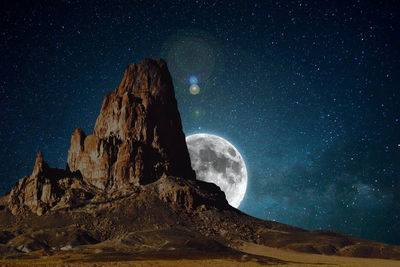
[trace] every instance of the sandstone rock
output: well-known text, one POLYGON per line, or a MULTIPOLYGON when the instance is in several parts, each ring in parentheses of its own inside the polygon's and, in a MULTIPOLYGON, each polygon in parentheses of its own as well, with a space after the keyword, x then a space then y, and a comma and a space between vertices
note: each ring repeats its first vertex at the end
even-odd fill
POLYGON ((315 253, 400 259, 400 248, 350 237, 339 233, 327 231, 309 231, 290 226, 251 217, 228 205, 224 193, 216 185, 196 180, 192 170, 175 98, 171 79, 164 60, 145 60, 137 66, 133 64, 129 66, 119 87, 105 97, 93 134, 88 136, 79 128, 72 134, 66 170, 53 169, 46 164, 39 150, 32 174, 19 180, 10 193, 0 198, 0 254, 15 257, 15 253, 32 252, 42 255, 71 249, 80 256, 103 252, 118 257, 128 252, 136 258, 140 251, 149 256, 159 252, 186 251, 196 256, 196 252, 205 253, 226 251, 228 258, 234 256, 246 261, 253 259, 249 256, 220 245, 220 241, 232 247, 244 242, 252 242, 268 246, 315 253), (32 212, 42 216, 32 216, 24 212, 32 212), (93 244, 102 242, 101 249, 93 244), (5 205, 15 216, 10 215, 5 205))
POLYGON ((79 128, 73 132, 71 139, 71 146, 68 153, 68 167, 69 171, 78 172, 89 182, 99 188, 104 189, 108 183, 109 160, 108 151, 112 144, 105 142, 94 135, 86 136, 84 132, 79 128))
POLYGON ((32 174, 19 180, 12 190, 9 197, 9 206, 11 211, 14 215, 22 211, 26 208, 39 215, 43 214, 46 208, 54 203, 57 197, 54 182, 51 178, 45 176, 50 172, 49 166, 44 161, 42 153, 39 149, 36 159, 32 174))
POLYGON ((145 59, 138 65, 132 63, 126 70, 122 82, 114 92, 106 95, 99 115, 97 119, 93 135, 86 136, 82 130, 78 128, 71 136, 71 145, 68 155, 68 168, 73 172, 79 171, 85 180, 99 188, 120 189, 128 186, 148 184, 155 181, 165 174, 194 179, 195 175, 192 169, 174 93, 172 81, 165 62, 161 59, 155 60, 145 59))
POLYGON ((9 241, 8 245, 18 251, 26 253, 42 249, 47 249, 47 245, 42 242, 39 241, 30 237, 30 236, 23 234, 9 241))
POLYGON ((93 190, 77 177, 68 171, 50 168, 46 162, 44 161, 42 152, 39 149, 36 159, 32 174, 19 180, 13 188, 9 196, 8 206, 10 210, 14 215, 28 211, 41 215, 52 208, 57 207, 57 209, 77 206, 94 195, 93 190))
POLYGON ((37 176, 42 173, 48 170, 49 168, 49 166, 44 161, 43 156, 41 150, 38 150, 37 156, 35 162, 34 168, 32 173, 31 176, 37 176))
POLYGON ((194 212, 197 208, 201 209, 206 210, 208 206, 229 210, 231 208, 226 200, 224 192, 217 185, 201 181, 195 181, 183 179, 178 177, 169 176, 163 175, 158 181, 154 183, 154 187, 144 188, 156 191, 159 198, 165 202, 170 204, 175 211, 184 211, 190 213, 194 212))
MULTIPOLYGON (((195 174, 192 169, 175 97, 172 80, 165 62, 161 59, 157 60, 145 59, 137 66, 134 62, 126 69, 122 82, 114 92, 106 95, 92 135, 86 135, 80 127, 74 131, 71 138, 71 145, 68 153, 67 170, 51 169, 44 160, 41 151, 38 152, 32 174, 21 179, 14 187, 9 196, 3 198, 3 202, 7 199, 9 208, 14 215, 28 210, 40 215, 49 210, 59 210, 72 208, 88 203, 88 200, 99 194, 99 190, 112 193, 134 191, 134 186, 149 184, 159 179, 164 175, 172 175, 182 177, 189 180, 195 180, 195 174)), ((173 201, 182 202, 182 196, 190 196, 188 188, 183 188, 178 195, 171 196, 173 201)), ((193 205, 189 197, 184 204, 190 209, 193 205)))

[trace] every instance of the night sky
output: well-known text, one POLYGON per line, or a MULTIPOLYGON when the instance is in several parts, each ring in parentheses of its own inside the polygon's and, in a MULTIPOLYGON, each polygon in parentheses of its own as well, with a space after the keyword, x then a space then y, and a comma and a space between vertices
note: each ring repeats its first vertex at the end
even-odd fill
POLYGON ((42 1, 26 2, 2 1, 0 5, 0 194, 9 191, 17 180, 32 171, 37 149, 41 149, 47 162, 54 167, 65 168, 71 134, 78 125, 91 134, 105 94, 112 91, 119 85, 126 67, 133 61, 138 63, 144 58, 165 58, 172 74, 185 134, 212 133, 225 138, 238 148, 246 162, 249 182, 246 195, 239 209, 253 216, 310 229, 330 229, 365 238, 400 245, 400 14, 398 1, 376 1, 174 1, 155 4, 151 1, 115 1, 99 4, 94 1, 42 1), (195 95, 190 94, 188 79, 191 74, 197 75, 200 93, 195 95))

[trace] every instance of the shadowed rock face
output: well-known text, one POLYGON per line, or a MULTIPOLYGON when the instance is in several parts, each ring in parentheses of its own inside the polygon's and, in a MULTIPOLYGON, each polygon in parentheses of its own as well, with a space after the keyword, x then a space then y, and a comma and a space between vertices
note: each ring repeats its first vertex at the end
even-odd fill
POLYGON ((40 216, 50 209, 66 209, 78 206, 90 199, 94 196, 95 192, 94 188, 87 184, 78 176, 70 172, 49 167, 43 158, 42 152, 39 149, 32 174, 19 180, 13 188, 8 197, 8 206, 10 210, 14 215, 30 211, 40 216))
POLYGON ((121 83, 115 91, 106 95, 99 115, 97 119, 93 135, 86 136, 79 127, 73 134, 71 140, 71 145, 68 155, 68 166, 71 171, 79 171, 85 180, 99 188, 121 188, 128 185, 148 184, 157 180, 164 174, 194 179, 195 175, 190 165, 190 160, 178 110, 171 78, 165 62, 161 60, 144 59, 138 66, 134 63, 128 67, 121 83))
POLYGON ((31 175, 23 178, 16 184, 10 194, 10 207, 13 214, 18 213, 22 207, 22 204, 32 210, 32 212, 42 215, 47 205, 51 205, 55 200, 56 196, 55 195, 54 185, 51 179, 46 175, 50 170, 49 166, 44 162, 43 156, 41 151, 39 149, 33 170, 31 175))
POLYGON ((195 180, 195 174, 192 169, 175 97, 172 81, 166 64, 162 59, 155 60, 145 59, 137 66, 134 62, 126 69, 122 82, 114 92, 106 95, 92 135, 86 135, 80 127, 74 131, 71 138, 71 145, 68 153, 67 170, 52 169, 44 162, 42 154, 39 150, 32 174, 21 179, 14 187, 8 197, 8 206, 14 215, 30 210, 40 216, 49 210, 70 209, 86 203, 94 196, 98 196, 118 191, 133 191, 135 186, 148 184, 158 180, 163 176, 172 176, 183 177, 188 180, 195 180))
MULTIPOLYGON (((105 97, 93 134, 88 136, 79 128, 73 131, 66 170, 50 168, 39 151, 31 174, 19 180, 10 193, 0 198, 0 257, 9 256, 18 259, 26 253, 42 251, 46 255, 53 253, 63 255, 66 249, 87 249, 94 257, 99 258, 98 245, 102 245, 106 251, 114 251, 116 257, 134 251, 141 251, 150 255, 161 252, 161 256, 170 255, 173 251, 191 254, 205 253, 207 259, 213 253, 226 252, 230 258, 239 253, 231 249, 243 240, 269 246, 313 253, 366 257, 376 257, 400 259, 400 248, 376 242, 363 240, 328 231, 309 231, 274 222, 261 220, 244 214, 229 205, 223 192, 216 185, 196 180, 192 169, 170 76, 164 60, 146 60, 137 65, 133 64, 129 66, 119 87, 105 97)), ((217 155, 206 154, 203 156, 221 160, 217 155)))

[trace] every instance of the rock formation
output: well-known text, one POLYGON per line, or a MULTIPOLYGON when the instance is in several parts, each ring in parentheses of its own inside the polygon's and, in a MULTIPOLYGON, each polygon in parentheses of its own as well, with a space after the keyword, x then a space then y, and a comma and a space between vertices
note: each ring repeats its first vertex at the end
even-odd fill
POLYGON ((52 169, 44 162, 42 154, 39 150, 32 175, 22 178, 15 186, 10 194, 9 207, 14 215, 29 209, 40 216, 49 209, 71 208, 76 204, 91 198, 95 194, 125 190, 129 190, 133 187, 151 183, 166 175, 176 176, 191 180, 195 180, 195 174, 190 165, 190 160, 183 132, 171 77, 164 61, 145 59, 138 65, 132 63, 126 70, 121 83, 115 91, 106 95, 92 135, 86 136, 82 129, 78 128, 72 133, 70 148, 68 152, 67 170, 52 169), (78 191, 83 192, 80 197, 75 198, 70 195, 78 191), (73 192, 69 187, 74 184, 73 192))
POLYGON ((39 149, 36 159, 32 174, 23 178, 15 185, 10 194, 10 200, 9 205, 13 214, 16 214, 21 211, 21 208, 25 207, 31 210, 31 211, 40 215, 43 213, 47 206, 51 206, 56 201, 55 186, 54 179, 48 175, 50 171, 49 166, 44 161, 42 153, 39 149))
POLYGON ((161 60, 155 60, 146 59, 137 66, 134 62, 126 70, 122 82, 114 92, 106 95, 99 115, 97 119, 93 135, 86 136, 84 132, 78 128, 72 135, 70 149, 68 153, 68 166, 70 171, 79 171, 85 180, 101 189, 119 189, 131 185, 144 185, 155 181, 165 174, 194 179, 195 175, 190 165, 190 160, 178 110, 171 78, 165 62, 161 60))
MULTIPOLYGON (((88 260, 98 259, 103 255, 105 260, 123 255, 135 258, 139 255, 158 255, 162 257, 174 255, 178 258, 202 255, 206 258, 226 256, 240 258, 243 254, 231 248, 239 247, 241 243, 248 242, 305 252, 327 254, 400 259, 400 248, 376 242, 364 240, 329 231, 309 231, 274 222, 261 220, 247 215, 229 206, 224 194, 216 185, 196 180, 190 162, 170 75, 164 61, 145 59, 138 65, 133 63, 126 70, 122 82, 114 92, 106 95, 92 135, 87 136, 79 127, 72 134, 66 170, 55 169, 48 166, 44 160, 42 152, 38 152, 32 173, 18 181, 10 193, 0 198, 0 256, 20 259, 23 254, 30 253, 57 254, 65 256, 64 252, 80 253, 81 257, 88 260)), ((283 263, 279 260, 256 258, 261 261, 283 263)))
POLYGON ((86 184, 83 180, 72 173, 62 170, 50 168, 43 158, 42 152, 39 149, 32 174, 19 180, 13 188, 9 196, 8 206, 14 215, 30 211, 38 215, 42 215, 48 210, 52 208, 57 209, 65 209, 78 206, 95 195, 95 190, 91 186, 86 184))

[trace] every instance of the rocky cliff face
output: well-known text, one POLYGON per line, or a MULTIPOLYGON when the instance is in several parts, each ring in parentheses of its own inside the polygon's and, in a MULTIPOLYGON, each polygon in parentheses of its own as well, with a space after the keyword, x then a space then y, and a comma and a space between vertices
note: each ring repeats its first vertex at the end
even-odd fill
POLYGON ((23 178, 15 185, 10 194, 10 207, 13 214, 18 213, 21 209, 25 207, 29 209, 33 212, 42 215, 48 205, 52 205, 55 201, 56 196, 55 191, 54 180, 47 176, 50 169, 48 165, 44 161, 42 153, 39 149, 33 170, 31 175, 23 178))
POLYGON ((80 127, 72 133, 70 150, 68 151, 67 170, 52 169, 44 162, 42 153, 39 151, 32 174, 23 178, 15 185, 10 194, 8 206, 14 215, 29 210, 40 215, 51 209, 68 209, 85 203, 94 196, 119 191, 133 190, 135 186, 148 184, 158 180, 162 177, 171 175, 190 180, 195 180, 195 174, 192 169, 174 93, 172 81, 166 64, 162 59, 155 60, 145 59, 138 65, 132 63, 126 70, 122 82, 114 92, 106 95, 92 135, 86 135, 80 127))
POLYGON ((68 155, 68 165, 70 171, 79 171, 85 180, 102 189, 117 189, 132 185, 147 184, 155 181, 165 174, 194 179, 195 175, 190 165, 190 160, 183 132, 171 78, 165 62, 161 60, 144 59, 138 66, 134 63, 127 68, 121 84, 114 92, 106 95, 99 115, 97 119, 93 135, 86 136, 84 132, 79 128, 72 134, 71 145, 68 155))
POLYGON ((19 180, 13 188, 9 195, 8 206, 10 210, 14 215, 28 211, 41 215, 51 209, 67 209, 78 206, 95 195, 95 189, 88 185, 79 177, 72 173, 62 170, 50 168, 43 158, 42 152, 39 149, 32 174, 19 180))
POLYGON ((224 194, 216 185, 196 180, 190 162, 170 76, 164 60, 144 60, 138 66, 133 64, 128 67, 121 83, 115 91, 106 95, 92 135, 87 135, 79 127, 72 134, 66 171, 52 168, 44 161, 43 154, 39 151, 31 174, 19 180, 8 195, 0 197, 0 257, 21 260, 24 253, 32 253, 26 260, 41 254, 66 256, 66 251, 79 254, 78 260, 108 260, 129 255, 135 259, 142 255, 159 255, 161 259, 173 254, 180 258, 184 255, 195 257, 203 254, 206 258, 225 251, 227 258, 242 255, 232 248, 243 242, 252 242, 257 244, 306 252, 326 254, 400 259, 400 248, 379 243, 350 237, 339 233, 324 231, 308 231, 275 222, 265 221, 248 216, 229 206, 224 194))

